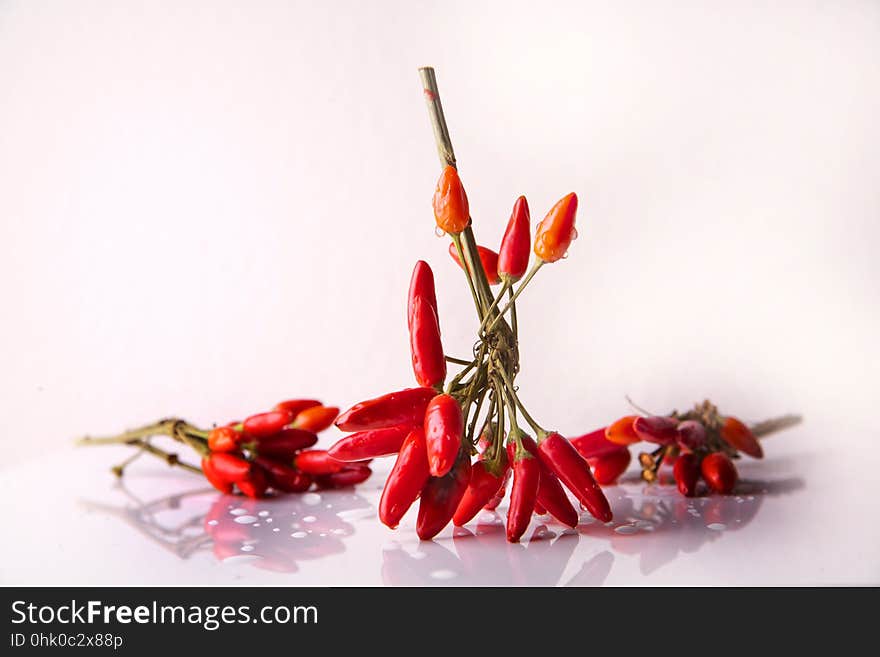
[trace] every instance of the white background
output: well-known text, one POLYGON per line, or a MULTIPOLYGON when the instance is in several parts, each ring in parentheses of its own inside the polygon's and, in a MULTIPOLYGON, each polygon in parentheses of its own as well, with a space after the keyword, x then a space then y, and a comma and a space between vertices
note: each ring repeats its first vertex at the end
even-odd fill
MULTIPOLYGON (((619 3, 451 2, 0 2, 0 391, 3 468, 28 467, 85 433, 110 433, 172 413, 206 425, 263 409, 284 396, 317 396, 340 407, 411 383, 404 310, 410 270, 418 257, 435 267, 444 340, 450 353, 467 354, 475 329, 467 288, 434 232, 430 201, 439 166, 416 72, 418 65, 434 65, 480 242, 496 248, 515 197, 526 193, 536 222, 557 198, 572 190, 580 195, 579 233, 566 261, 544 268, 520 303, 523 398, 541 423, 574 435, 627 412, 624 395, 661 412, 710 396, 723 410, 753 421, 784 412, 803 413, 805 425, 778 438, 779 451, 807 455, 806 488, 819 482, 840 496, 808 511, 834 518, 836 537, 852 530, 863 581, 879 579, 876 486, 878 430, 873 408, 880 371, 877 245, 880 237, 880 2, 635 2, 619 3)), ((101 469, 68 472, 69 478, 105 476, 98 453, 101 469)))

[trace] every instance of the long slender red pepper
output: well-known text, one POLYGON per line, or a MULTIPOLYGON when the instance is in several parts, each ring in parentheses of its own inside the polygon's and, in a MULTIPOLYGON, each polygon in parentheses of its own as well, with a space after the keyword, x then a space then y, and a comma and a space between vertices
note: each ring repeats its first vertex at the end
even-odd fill
POLYGON ((574 447, 558 433, 554 432, 548 435, 538 443, 538 452, 541 460, 579 500, 593 516, 604 522, 608 522, 613 518, 609 503, 594 479, 586 462, 578 453, 574 447))
POLYGON ((509 279, 512 283, 518 281, 527 271, 530 254, 530 215, 528 203, 525 196, 520 196, 515 203, 500 246, 497 262, 498 277, 509 279))
POLYGON ((404 425, 400 426, 357 432, 344 437, 335 443, 328 451, 331 456, 340 461, 348 462, 359 461, 386 456, 399 452, 412 427, 404 425))
POLYGON ((408 306, 407 310, 408 324, 408 329, 411 330, 414 299, 421 297, 425 299, 433 309, 437 313, 437 303, 433 271, 425 261, 417 261, 412 273, 408 297, 408 306))
POLYGON ((417 297, 412 301, 413 309, 410 328, 410 343, 413 369, 416 381, 421 387, 434 387, 442 385, 445 379, 447 370, 440 332, 438 318, 435 310, 425 298, 417 297))
MULTIPOLYGON (((478 245, 477 248, 479 256, 489 284, 494 285, 500 282, 498 266, 499 255, 492 250, 483 246, 478 245)), ((449 248, 449 253, 452 258, 460 267, 464 267, 459 257, 454 243, 450 243, 449 248)))
POLYGON ((633 429, 637 436, 642 440, 662 445, 666 445, 674 443, 678 437, 677 427, 678 421, 672 417, 660 416, 653 416, 649 417, 637 417, 633 422, 633 429))
POLYGON ((339 412, 339 408, 335 407, 317 406, 301 410, 294 418, 292 426, 295 428, 318 433, 326 429, 332 425, 339 412))
POLYGON ((472 520, 489 502, 499 491, 504 483, 508 472, 509 462, 505 451, 502 451, 502 463, 500 472, 494 474, 489 468, 489 464, 481 459, 472 465, 470 477, 468 486, 453 516, 453 523, 457 526, 463 526, 472 520))
POLYGON ((386 481, 380 501, 379 508, 379 519, 390 528, 395 529, 405 513, 419 496, 429 477, 428 461, 423 428, 418 426, 412 429, 403 444, 393 467, 386 481))
POLYGON ((338 417, 335 424, 342 431, 359 431, 384 428, 401 425, 413 426, 422 424, 427 405, 438 392, 432 388, 419 387, 393 392, 373 399, 358 403, 338 417))
POLYGON ((310 447, 317 442, 317 437, 314 433, 300 429, 285 429, 275 434, 257 437, 247 445, 260 455, 281 459, 293 459, 300 450, 310 447))
POLYGON ((275 410, 250 416, 243 423, 243 430, 246 435, 252 438, 258 438, 275 434, 282 430, 292 421, 293 417, 289 410, 275 410))
POLYGON ((331 457, 326 450, 315 449, 311 450, 301 451, 295 458, 294 463, 295 467, 301 471, 311 475, 326 475, 336 473, 342 471, 346 464, 331 457))
POLYGON ((353 486, 363 482, 371 476, 372 471, 367 465, 363 464, 352 463, 346 465, 341 471, 328 474, 316 476, 315 481, 319 487, 326 488, 341 488, 353 486))
POLYGON ((506 533, 508 542, 518 542, 528 527, 530 520, 535 509, 541 474, 540 462, 536 457, 526 451, 514 453, 513 480, 507 517, 506 533))
POLYGON ((429 467, 430 474, 434 477, 442 477, 452 468, 460 451, 464 426, 461 408, 457 400, 449 394, 441 394, 434 397, 426 408, 424 420, 424 427, 429 467))
POLYGON ((579 516, 577 511, 571 503, 556 475, 547 468, 540 460, 537 445, 529 435, 522 435, 521 439, 526 449, 537 457, 542 469, 537 496, 537 502, 548 512, 561 523, 572 528, 577 527, 579 520, 579 516))
POLYGON ((416 528, 418 536, 423 540, 430 540, 449 524, 467 488, 469 482, 471 465, 469 456, 462 450, 451 469, 443 477, 429 477, 421 492, 416 528))
POLYGON ((571 438, 569 442, 573 445, 579 454, 586 459, 598 457, 615 452, 621 448, 618 443, 609 441, 606 437, 606 429, 604 428, 577 437, 571 438))

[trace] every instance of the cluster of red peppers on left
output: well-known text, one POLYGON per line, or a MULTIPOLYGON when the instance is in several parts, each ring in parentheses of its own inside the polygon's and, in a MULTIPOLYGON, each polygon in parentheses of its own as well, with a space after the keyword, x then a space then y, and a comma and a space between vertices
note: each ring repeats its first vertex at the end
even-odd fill
POLYGON ((202 475, 220 492, 230 494, 237 491, 251 498, 262 498, 271 490, 278 494, 304 492, 312 488, 341 488, 355 485, 368 479, 372 473, 367 460, 344 463, 332 458, 326 450, 314 449, 319 433, 332 425, 339 412, 339 408, 326 406, 314 399, 294 399, 279 402, 271 410, 209 429, 201 429, 181 419, 171 418, 108 438, 82 438, 80 444, 125 444, 137 450, 129 458, 112 469, 121 477, 126 466, 144 453, 157 456, 168 463, 202 475), (166 436, 190 448, 201 457, 200 468, 180 459, 177 453, 166 451, 153 442, 158 436, 166 436))

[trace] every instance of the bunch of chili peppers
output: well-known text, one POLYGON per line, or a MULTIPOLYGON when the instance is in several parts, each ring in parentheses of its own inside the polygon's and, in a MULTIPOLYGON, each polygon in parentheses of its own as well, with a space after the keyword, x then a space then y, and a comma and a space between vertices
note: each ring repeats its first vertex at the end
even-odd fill
POLYGON ((674 411, 667 415, 629 415, 622 417, 606 427, 572 439, 572 443, 578 451, 593 467, 596 480, 602 485, 612 485, 625 472, 631 460, 630 446, 643 441, 657 445, 653 452, 640 452, 641 478, 648 482, 656 482, 661 465, 672 465, 674 480, 681 494, 690 497, 697 495, 699 479, 703 479, 709 491, 721 494, 730 494, 738 481, 738 473, 734 463, 741 453, 757 459, 763 458, 763 450, 758 438, 797 423, 800 419, 795 416, 786 416, 760 423, 751 428, 735 416, 722 416, 715 405, 706 400, 684 413, 674 411))
POLYGON ((364 481, 372 474, 367 462, 344 463, 331 458, 326 450, 312 449, 318 439, 317 434, 333 424, 339 409, 322 405, 317 399, 294 399, 280 402, 270 411, 252 415, 241 422, 236 421, 207 430, 199 428, 181 419, 171 418, 108 438, 83 438, 80 444, 125 444, 138 449, 131 457, 112 469, 121 477, 125 467, 141 455, 147 453, 163 458, 166 462, 203 475, 220 492, 229 494, 237 490, 250 498, 262 498, 271 489, 278 493, 293 493, 304 492, 314 485, 319 488, 337 488, 355 485, 364 481), (157 436, 167 436, 193 449, 201 458, 201 468, 181 461, 176 453, 167 452, 153 444, 152 439, 157 436))

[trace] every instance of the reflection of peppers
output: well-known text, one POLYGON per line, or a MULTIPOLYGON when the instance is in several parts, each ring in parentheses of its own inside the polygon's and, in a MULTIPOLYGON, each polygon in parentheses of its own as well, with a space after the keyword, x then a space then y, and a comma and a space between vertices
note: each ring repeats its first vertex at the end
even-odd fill
POLYGON ((763 458, 763 450, 760 444, 750 429, 741 421, 734 417, 729 416, 724 419, 724 423, 720 431, 721 438, 726 442, 736 449, 746 454, 755 458, 763 458))
POLYGON ((318 433, 331 426, 339 412, 339 408, 335 407, 315 406, 301 411, 296 415, 292 427, 301 429, 315 433, 318 433))
POLYGON ((538 453, 541 460, 579 500, 593 516, 604 522, 609 522, 612 518, 612 513, 608 501, 595 481, 586 462, 581 457, 573 446, 558 433, 554 432, 545 437, 538 445, 538 453))
POLYGON ((620 445, 610 441, 606 438, 606 429, 602 428, 575 438, 571 438, 570 441, 580 455, 585 459, 598 457, 615 452, 620 449, 620 445))
POLYGON ((328 452, 332 457, 340 461, 349 462, 358 461, 386 456, 399 452, 403 443, 412 428, 405 425, 400 426, 357 432, 344 437, 331 446, 328 452))
POLYGON ((238 450, 242 437, 240 433, 231 427, 216 427, 208 433, 208 447, 211 452, 230 452, 238 450))
POLYGON ((243 430, 246 435, 253 438, 257 438, 275 434, 282 430, 285 426, 289 424, 293 418, 291 413, 286 410, 276 410, 250 416, 243 422, 243 430))
MULTIPOLYGON (((579 519, 577 512, 570 501, 557 477, 537 458, 542 468, 536 502, 561 523, 573 528, 577 526, 579 519)), ((538 457, 538 448, 531 436, 523 435, 521 440, 528 451, 538 457)))
POLYGON ((307 474, 299 471, 287 465, 259 455, 254 462, 264 469, 266 473, 271 487, 279 491, 293 493, 306 491, 312 483, 312 478, 307 474))
POLYGON ((638 437, 642 440, 662 445, 666 445, 674 443, 678 437, 677 427, 678 421, 672 417, 662 416, 652 416, 648 417, 637 417, 633 423, 633 429, 638 437))
POLYGON ((300 452, 295 458, 294 463, 295 467, 301 471, 313 475, 326 475, 340 472, 346 465, 342 462, 338 461, 330 456, 326 450, 315 449, 300 452))
POLYGON ((447 233, 454 234, 460 233, 467 227, 470 220, 468 199, 455 167, 446 166, 441 174, 437 184, 433 199, 433 206, 435 218, 438 227, 447 233))
POLYGON ((501 243, 497 261, 498 276, 509 279, 512 283, 519 280, 527 270, 530 253, 530 216, 528 202, 524 196, 520 196, 515 203, 501 243))
POLYGON ((634 430, 632 425, 638 416, 634 415, 631 415, 620 418, 605 428, 605 436, 608 441, 621 445, 627 445, 635 443, 641 440, 634 430))
POLYGON ((462 412, 459 403, 450 394, 441 394, 434 397, 426 408, 424 419, 424 428, 430 474, 434 477, 442 477, 452 468, 461 447, 462 437, 464 428, 462 412))
POLYGON ((507 538, 508 542, 518 542, 527 528, 534 512, 541 474, 539 459, 527 452, 523 454, 514 454, 513 477, 506 527, 507 538))
MULTIPOLYGON (((494 285, 500 282, 499 273, 499 255, 490 249, 478 245, 477 248, 479 256, 489 284, 494 285)), ((454 242, 449 244, 449 254, 458 265, 463 268, 463 264, 459 258, 454 242)))
POLYGON ((419 260, 414 267, 409 288, 407 316, 408 316, 408 327, 411 331, 414 300, 419 297, 424 298, 433 309, 437 313, 437 301, 433 273, 430 267, 426 262, 419 260))
POLYGON ((438 318, 435 310, 425 298, 418 297, 413 300, 413 309, 410 328, 410 343, 413 369, 417 383, 423 387, 432 387, 442 384, 446 376, 447 371, 441 338, 438 318))
POLYGON ((404 425, 413 426, 422 423, 427 405, 437 393, 433 388, 420 387, 407 389, 387 394, 377 398, 358 403, 336 419, 336 426, 343 431, 358 431, 404 425))
POLYGON ((622 447, 615 452, 592 459, 589 462, 593 470, 593 475, 597 483, 604 486, 611 485, 625 472, 631 460, 631 453, 626 447, 622 447))
POLYGON ((449 524, 468 486, 471 466, 469 456, 462 450, 451 469, 443 477, 430 477, 422 488, 416 527, 418 536, 423 540, 430 540, 449 524))
POLYGON ((702 461, 701 466, 701 470, 703 478, 711 489, 716 492, 723 494, 728 494, 732 492, 738 478, 737 470, 729 457, 722 452, 715 452, 705 456, 702 461))
POLYGON ((506 480, 509 464, 505 451, 502 451, 502 469, 497 475, 492 473, 487 467, 487 462, 481 459, 472 465, 468 486, 453 516, 453 523, 457 526, 463 526, 475 517, 479 512, 499 491, 506 480))
POLYGON ((396 528, 403 516, 419 495, 429 477, 427 455, 423 428, 417 425, 411 431, 402 445, 396 461, 385 483, 379 506, 379 516, 381 521, 392 529, 396 528))
POLYGON ((534 246, 534 251, 538 258, 548 263, 555 262, 565 256, 571 243, 578 236, 575 227, 575 219, 578 203, 577 195, 570 193, 555 204, 537 227, 534 246))
POLYGON ((696 488, 700 470, 700 466, 697 457, 692 453, 684 453, 678 457, 673 468, 673 475, 678 489, 681 494, 687 497, 693 497, 696 493, 696 488))
POLYGON ((254 451, 261 455, 281 459, 292 460, 298 451, 313 446, 317 441, 317 437, 314 433, 300 429, 285 429, 275 434, 256 438, 251 444, 254 451))

